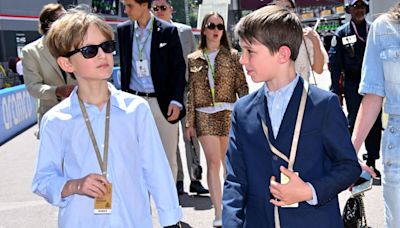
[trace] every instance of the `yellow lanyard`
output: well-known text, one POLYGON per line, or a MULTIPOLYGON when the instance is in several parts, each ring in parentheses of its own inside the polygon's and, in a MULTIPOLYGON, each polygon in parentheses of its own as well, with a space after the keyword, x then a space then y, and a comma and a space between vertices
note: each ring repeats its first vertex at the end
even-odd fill
POLYGON ((209 80, 210 89, 214 106, 218 103, 215 102, 215 71, 213 66, 209 58, 208 52, 207 48, 205 49, 204 50, 204 55, 203 53, 205 60, 206 58, 207 63, 212 75, 212 84, 209 80))
POLYGON ((80 106, 86 126, 88 130, 97 158, 100 168, 104 177, 107 177, 107 170, 108 156, 109 134, 110 111, 110 99, 108 100, 106 110, 105 130, 104 149, 104 153, 103 160, 101 159, 101 155, 98 146, 88 115, 88 114, 81 98, 78 95, 78 98, 80 106))
POLYGON ((136 35, 134 36, 136 41, 136 45, 139 52, 139 60, 142 61, 143 59, 143 53, 146 46, 146 44, 148 40, 152 33, 154 22, 154 17, 152 17, 152 20, 150 26, 149 31, 142 47, 140 49, 140 45, 139 44, 140 40, 137 39, 136 35))

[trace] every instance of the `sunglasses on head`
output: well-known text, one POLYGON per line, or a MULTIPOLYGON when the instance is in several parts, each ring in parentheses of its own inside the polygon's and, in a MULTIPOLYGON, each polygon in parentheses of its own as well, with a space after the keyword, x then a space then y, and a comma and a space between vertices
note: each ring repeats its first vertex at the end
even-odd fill
POLYGON ((365 9, 367 6, 364 4, 363 3, 359 4, 356 3, 352 5, 353 8, 360 9, 365 9))
POLYGON ((167 10, 167 6, 163 5, 159 6, 153 6, 152 8, 154 12, 156 12, 160 10, 162 11, 166 11, 167 10))
POLYGON ((111 53, 115 51, 115 44, 116 44, 114 40, 108 40, 110 41, 106 41, 98 45, 90 45, 77 49, 74 50, 65 54, 64 57, 70 57, 75 54, 79 52, 81 52, 83 57, 87 59, 89 59, 95 57, 98 53, 98 49, 100 48, 106 53, 111 53))
POLYGON ((206 25, 205 27, 211 30, 214 30, 216 28, 221 31, 224 30, 224 25, 222 24, 217 24, 217 25, 213 23, 209 22, 211 23, 206 24, 206 25))

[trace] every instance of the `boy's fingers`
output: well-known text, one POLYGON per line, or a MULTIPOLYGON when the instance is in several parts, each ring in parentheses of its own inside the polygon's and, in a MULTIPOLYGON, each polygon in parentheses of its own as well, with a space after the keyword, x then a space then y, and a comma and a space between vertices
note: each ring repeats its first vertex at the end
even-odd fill
POLYGON ((280 207, 285 205, 287 204, 283 201, 279 201, 274 199, 271 199, 270 202, 271 203, 275 205, 276 206, 280 207))

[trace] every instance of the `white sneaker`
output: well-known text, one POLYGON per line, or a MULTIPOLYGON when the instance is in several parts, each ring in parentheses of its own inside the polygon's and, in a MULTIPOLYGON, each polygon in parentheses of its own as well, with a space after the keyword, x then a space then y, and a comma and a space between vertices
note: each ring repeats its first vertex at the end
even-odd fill
POLYGON ((222 219, 219 219, 215 218, 213 222, 213 227, 222 227, 222 219))

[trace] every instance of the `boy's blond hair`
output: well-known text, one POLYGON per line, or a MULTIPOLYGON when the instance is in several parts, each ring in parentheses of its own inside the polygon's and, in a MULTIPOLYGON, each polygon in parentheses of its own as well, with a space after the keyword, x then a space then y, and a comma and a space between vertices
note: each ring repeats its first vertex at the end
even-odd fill
POLYGON ((241 39, 250 43, 257 41, 267 47, 272 53, 276 53, 281 46, 287 46, 291 51, 291 60, 295 61, 298 55, 299 49, 303 39, 303 33, 300 19, 299 19, 295 13, 292 13, 288 10, 279 6, 274 5, 270 5, 259 9, 244 17, 240 20, 235 29, 235 34, 241 39))
POLYGON ((82 44, 86 35, 88 29, 90 25, 96 25, 100 31, 104 36, 108 40, 114 40, 114 34, 112 29, 110 25, 97 15, 83 11, 77 10, 69 10, 65 15, 54 23, 49 31, 47 35, 47 44, 50 51, 52 55, 56 58, 64 56, 69 52, 79 48, 82 44))

